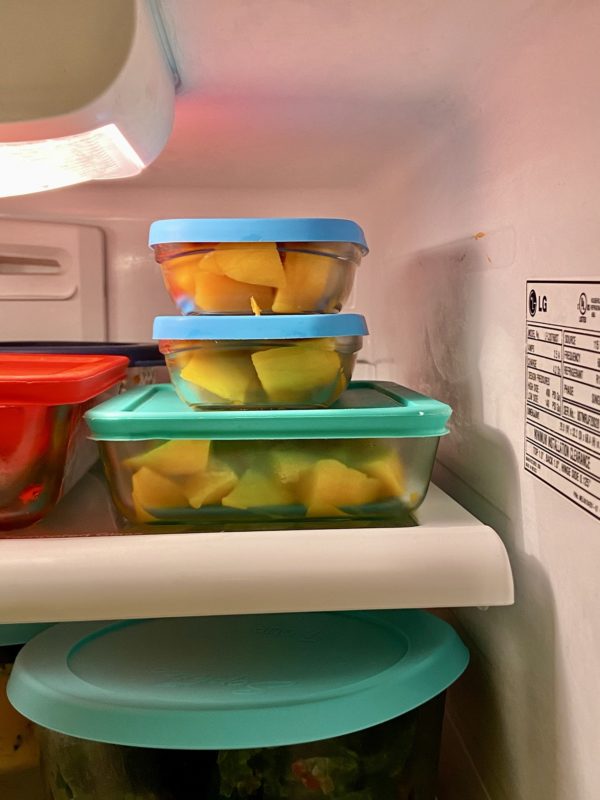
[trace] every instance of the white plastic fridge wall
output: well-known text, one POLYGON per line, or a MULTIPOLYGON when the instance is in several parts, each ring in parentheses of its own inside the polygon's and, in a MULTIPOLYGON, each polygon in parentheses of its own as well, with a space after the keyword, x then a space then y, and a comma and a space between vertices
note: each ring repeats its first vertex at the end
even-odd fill
POLYGON ((455 613, 472 653, 472 666, 452 694, 441 800, 589 800, 597 796, 600 774, 597 751, 600 698, 594 690, 600 655, 599 589, 600 535, 598 522, 523 470, 525 283, 528 278, 596 277, 600 198, 600 71, 598 67, 600 4, 583 0, 533 0, 422 2, 343 0, 230 0, 171 0, 165 5, 182 72, 184 93, 179 97, 173 139, 157 162, 135 181, 3 201, 0 213, 99 225, 107 234, 109 335, 118 339, 149 338, 152 316, 172 310, 145 244, 148 220, 160 216, 325 215, 354 217, 364 225, 372 249, 359 274, 355 305, 368 315, 372 334, 365 352, 367 374, 402 381, 450 403, 455 409, 452 434, 441 445, 438 481, 485 522, 499 530, 510 552, 518 590, 516 607, 455 613))

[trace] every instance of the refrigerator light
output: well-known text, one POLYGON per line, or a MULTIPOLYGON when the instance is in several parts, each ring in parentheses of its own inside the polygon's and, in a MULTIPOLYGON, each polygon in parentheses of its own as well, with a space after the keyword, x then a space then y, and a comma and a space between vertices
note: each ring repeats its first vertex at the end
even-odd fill
POLYGON ((115 124, 111 123, 96 129, 58 138, 16 143, 0 143, 0 197, 28 194, 58 188, 91 180, 124 178, 139 174, 146 165, 115 124))

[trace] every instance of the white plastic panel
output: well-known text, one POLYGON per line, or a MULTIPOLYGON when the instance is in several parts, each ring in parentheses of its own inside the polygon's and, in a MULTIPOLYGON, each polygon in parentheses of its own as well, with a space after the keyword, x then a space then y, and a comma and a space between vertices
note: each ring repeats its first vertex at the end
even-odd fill
MULTIPOLYGON (((484 526, 434 485, 417 515, 418 526, 403 528, 373 528, 119 535, 101 535, 116 532, 112 509, 103 480, 91 473, 72 491, 38 531, 60 535, 64 538, 29 539, 20 538, 0 540, 0 622, 50 621, 329 610, 455 606, 485 606, 509 604, 513 601, 512 575, 502 541, 491 528, 484 526), (91 536, 64 539, 74 531, 87 531, 91 536), (91 507, 95 513, 89 522, 91 507)), ((20 537, 33 531, 19 531, 20 537)))
POLYGON ((104 274, 104 247, 102 231, 92 227, 0 218, 0 337, 4 339, 90 339, 103 340, 106 335, 106 320, 104 274))

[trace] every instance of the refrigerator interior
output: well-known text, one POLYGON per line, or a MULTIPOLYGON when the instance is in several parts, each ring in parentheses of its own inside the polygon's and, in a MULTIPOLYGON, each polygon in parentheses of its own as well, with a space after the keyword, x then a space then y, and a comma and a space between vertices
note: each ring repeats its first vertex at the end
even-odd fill
MULTIPOLYGON (((361 355, 360 377, 394 380, 449 403, 454 410, 451 435, 440 443, 435 482, 501 536, 509 552, 516 585, 515 607, 446 611, 463 634, 472 654, 472 666, 450 695, 440 800, 592 800, 600 780, 597 741, 600 702, 593 690, 600 647, 596 569, 600 553, 597 519, 524 470, 525 374, 527 280, 597 279, 597 237, 600 191, 598 42, 600 38, 600 5, 582 0, 509 0, 499 3, 374 0, 279 0, 163 0, 164 15, 182 77, 172 136, 160 158, 137 178, 0 200, 0 220, 23 219, 89 226, 100 230, 105 256, 81 262, 81 274, 93 269, 93 293, 86 289, 85 305, 67 313, 96 315, 101 308, 110 340, 149 340, 155 315, 174 313, 146 240, 152 219, 183 216, 329 216, 356 219, 366 231, 371 253, 362 263, 350 308, 366 315, 372 333, 361 355)), ((42 312, 43 300, 10 300, 26 310, 32 335, 0 318, 1 338, 56 338, 54 315, 42 312)))

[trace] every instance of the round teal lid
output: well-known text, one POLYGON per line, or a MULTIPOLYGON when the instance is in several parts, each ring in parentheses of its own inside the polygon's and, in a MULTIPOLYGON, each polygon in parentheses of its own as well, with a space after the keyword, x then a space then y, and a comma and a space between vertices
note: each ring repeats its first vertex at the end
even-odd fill
POLYGON ((29 641, 33 637, 50 627, 54 623, 21 623, 19 624, 4 624, 0 625, 0 646, 22 644, 29 641))
POLYGON ((19 712, 42 726, 79 738, 125 745, 181 749, 229 749, 285 745, 328 738, 370 727, 410 711, 445 690, 465 670, 469 653, 453 629, 440 619, 421 611, 386 611, 259 615, 148 620, 113 623, 81 623, 56 625, 27 644, 18 656, 8 686, 8 698, 19 712))

